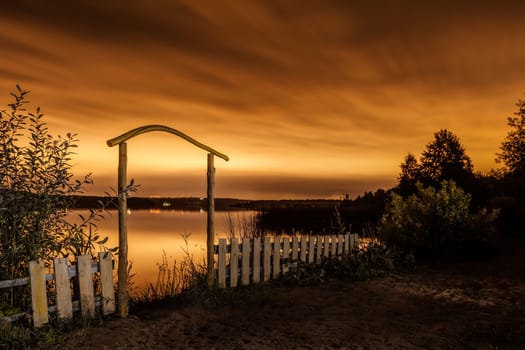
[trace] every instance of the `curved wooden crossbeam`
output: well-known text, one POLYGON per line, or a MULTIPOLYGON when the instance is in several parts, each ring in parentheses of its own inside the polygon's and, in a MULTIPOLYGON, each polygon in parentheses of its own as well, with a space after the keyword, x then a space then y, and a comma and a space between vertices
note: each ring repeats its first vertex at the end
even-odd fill
POLYGON ((180 137, 196 146, 213 154, 218 157, 228 161, 229 157, 223 153, 219 152, 208 146, 196 140, 191 137, 180 131, 166 126, 160 125, 148 125, 140 127, 131 130, 121 135, 111 139, 107 141, 107 146, 112 147, 118 145, 136 136, 146 133, 156 131, 161 131, 173 134, 180 137))

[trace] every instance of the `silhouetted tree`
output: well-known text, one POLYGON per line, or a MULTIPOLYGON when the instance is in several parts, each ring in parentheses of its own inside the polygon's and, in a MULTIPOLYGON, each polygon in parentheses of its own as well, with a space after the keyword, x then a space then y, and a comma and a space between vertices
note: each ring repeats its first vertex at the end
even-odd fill
POLYGON ((414 193, 416 188, 416 184, 420 179, 420 166, 416 158, 412 153, 408 153, 404 161, 400 166, 401 172, 398 178, 398 186, 399 190, 402 195, 408 195, 414 193))
POLYGON ((503 171, 508 174, 525 174, 525 100, 519 100, 516 104, 518 111, 514 113, 516 117, 507 117, 507 123, 512 129, 507 135, 500 148, 501 152, 496 154, 497 156, 496 161, 504 165, 503 171))
POLYGON ((445 129, 442 129, 434 134, 434 140, 427 145, 425 150, 422 154, 420 161, 421 165, 420 167, 421 177, 424 183, 435 185, 444 180, 455 180, 460 186, 464 185, 466 180, 472 176, 473 167, 470 159, 467 155, 464 148, 455 134, 445 129))
POLYGON ((511 235, 525 235, 525 203, 522 201, 525 196, 525 100, 519 100, 516 104, 518 111, 514 113, 516 116, 507 118, 507 123, 511 128, 500 147, 501 152, 496 154, 496 162, 504 164, 500 171, 502 176, 499 181, 500 193, 501 197, 498 198, 499 204, 501 208, 501 222, 502 230, 511 235))
POLYGON ((406 156, 404 161, 401 165, 401 172, 398 178, 398 183, 397 192, 404 196, 414 194, 418 181, 427 186, 439 187, 440 182, 446 180, 453 180, 462 188, 471 193, 474 179, 473 167, 470 159, 466 153, 464 148, 455 134, 445 129, 442 129, 434 134, 434 139, 426 147, 418 161, 414 155, 410 153, 406 156))

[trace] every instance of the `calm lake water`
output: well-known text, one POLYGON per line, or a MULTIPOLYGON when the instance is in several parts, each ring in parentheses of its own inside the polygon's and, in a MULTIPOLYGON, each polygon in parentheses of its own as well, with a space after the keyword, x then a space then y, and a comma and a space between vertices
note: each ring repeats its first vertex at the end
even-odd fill
MULTIPOLYGON (((206 235, 207 213, 198 211, 134 210, 129 213, 128 220, 128 260, 133 263, 132 271, 135 275, 133 281, 137 289, 143 288, 148 282, 156 282, 158 270, 157 264, 161 262, 162 255, 164 250, 172 265, 173 259, 179 260, 183 258, 186 247, 182 234, 190 234, 188 240, 188 249, 197 263, 204 263, 206 254, 206 235)), ((232 212, 215 212, 215 239, 229 237, 228 215, 236 224, 252 217, 256 213, 251 211, 236 211, 232 212)), ((118 246, 118 214, 115 210, 106 214, 104 220, 97 223, 98 231, 102 238, 107 235, 109 239, 105 246, 112 247, 118 246)), ((77 215, 80 211, 74 211, 71 215, 77 215)))

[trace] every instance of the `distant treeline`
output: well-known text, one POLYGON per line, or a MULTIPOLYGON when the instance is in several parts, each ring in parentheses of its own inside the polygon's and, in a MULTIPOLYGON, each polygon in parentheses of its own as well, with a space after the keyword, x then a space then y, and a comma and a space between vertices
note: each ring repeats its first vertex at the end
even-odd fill
MULTIPOLYGON (((130 197, 127 202, 128 208, 138 210, 149 210, 153 209, 166 210, 185 210, 192 211, 207 210, 207 202, 206 198, 188 197, 171 198, 167 197, 130 197)), ((74 208, 78 209, 98 208, 106 204, 108 209, 118 209, 118 202, 116 197, 84 196, 76 196, 75 201, 74 208)), ((243 205, 246 201, 238 199, 224 198, 215 198, 215 210, 224 211, 238 209, 242 209, 243 205)))
MULTIPOLYGON (((325 200, 321 199, 311 200, 249 200, 230 198, 215 198, 215 210, 221 211, 238 210, 244 210, 263 211, 277 209, 311 208, 314 209, 326 208, 331 209, 341 202, 337 200, 325 200)), ((168 210, 207 210, 207 199, 194 197, 130 197, 127 203, 129 209, 142 209, 147 210, 151 209, 168 210)), ((74 196, 74 208, 79 209, 97 208, 104 204, 110 203, 107 207, 110 209, 117 208, 117 197, 87 196, 74 196)))
POLYGON ((368 192, 354 199, 315 201, 291 201, 284 205, 273 205, 262 209, 262 213, 258 217, 258 224, 265 230, 289 233, 299 232, 304 233, 332 233, 342 230, 369 234, 381 217, 388 194, 385 190, 379 189, 374 193, 368 192))

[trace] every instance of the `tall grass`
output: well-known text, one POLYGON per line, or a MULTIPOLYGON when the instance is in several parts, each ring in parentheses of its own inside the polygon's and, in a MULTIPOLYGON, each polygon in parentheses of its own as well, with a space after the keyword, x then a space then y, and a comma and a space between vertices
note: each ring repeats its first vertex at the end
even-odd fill
POLYGON ((229 211, 225 219, 226 222, 228 238, 230 239, 235 238, 248 238, 252 239, 258 237, 263 237, 269 232, 263 229, 259 223, 260 219, 260 213, 252 213, 248 214, 244 212, 238 212, 234 215, 229 211))
POLYGON ((197 263, 194 255, 190 253, 188 241, 191 235, 190 233, 182 233, 181 235, 185 243, 183 249, 184 255, 182 259, 178 261, 167 256, 164 250, 161 255, 161 260, 157 265, 158 269, 156 281, 148 283, 145 289, 141 291, 131 300, 136 304, 157 302, 175 298, 192 289, 206 286, 206 267, 203 256, 202 263, 197 263))

